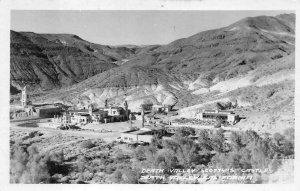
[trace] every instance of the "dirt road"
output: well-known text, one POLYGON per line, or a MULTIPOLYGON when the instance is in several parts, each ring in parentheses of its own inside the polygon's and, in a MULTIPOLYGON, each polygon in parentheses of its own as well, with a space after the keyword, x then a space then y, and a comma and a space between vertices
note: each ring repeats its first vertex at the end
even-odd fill
MULTIPOLYGON (((16 122, 11 122, 10 126, 11 130, 16 131, 28 132, 33 131, 38 131, 48 136, 60 135, 65 136, 71 136, 80 137, 86 139, 92 139, 101 138, 105 140, 106 141, 112 141, 118 137, 120 136, 120 132, 114 131, 116 132, 105 132, 103 133, 95 131, 83 130, 79 131, 75 130, 62 130, 49 128, 37 127, 23 127, 17 126, 20 124, 25 122, 27 121, 20 121, 16 122)), ((32 120, 29 121, 32 122, 32 120)))

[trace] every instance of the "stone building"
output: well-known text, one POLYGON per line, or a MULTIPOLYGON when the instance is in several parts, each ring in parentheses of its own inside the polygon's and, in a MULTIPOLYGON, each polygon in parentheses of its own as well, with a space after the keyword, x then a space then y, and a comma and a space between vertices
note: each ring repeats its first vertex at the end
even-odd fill
POLYGON ((230 124, 232 125, 238 122, 239 118, 239 115, 235 114, 233 111, 213 110, 203 110, 202 112, 198 112, 196 115, 196 117, 197 119, 205 121, 206 120, 217 121, 215 120, 219 119, 223 121, 227 121, 230 124))
POLYGON ((136 130, 132 130, 126 131, 121 133, 121 140, 128 143, 139 142, 145 142, 150 143, 154 135, 162 136, 166 134, 167 133, 165 129, 162 127, 149 127, 145 128, 146 127, 136 130))

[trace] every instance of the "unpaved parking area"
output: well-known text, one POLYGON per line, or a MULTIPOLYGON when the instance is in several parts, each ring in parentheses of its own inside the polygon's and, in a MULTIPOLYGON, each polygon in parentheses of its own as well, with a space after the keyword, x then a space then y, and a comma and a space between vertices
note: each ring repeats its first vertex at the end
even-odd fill
POLYGON ((126 131, 130 129, 130 126, 135 127, 140 127, 141 125, 141 121, 136 120, 132 121, 132 125, 131 126, 129 121, 123 122, 108 123, 106 124, 103 123, 99 124, 93 124, 93 123, 85 125, 86 126, 80 127, 83 129, 97 131, 104 131, 117 132, 121 132, 126 131))
MULTIPOLYGON (((26 144, 30 144, 34 143, 38 147, 41 152, 57 151, 63 148, 66 148, 73 145, 79 144, 85 140, 102 140, 108 143, 113 141, 120 136, 120 131, 124 130, 126 126, 126 122, 117 126, 117 123, 108 125, 107 124, 106 129, 111 127, 114 131, 107 132, 103 132, 87 130, 62 130, 49 128, 37 127, 22 127, 17 125, 25 123, 39 122, 39 120, 33 120, 23 121, 24 120, 16 122, 11 122, 10 126, 10 142, 21 142, 26 144), (29 137, 30 133, 34 133, 35 132, 39 132, 33 137, 29 137)), ((47 120, 46 118, 42 121, 47 120)))

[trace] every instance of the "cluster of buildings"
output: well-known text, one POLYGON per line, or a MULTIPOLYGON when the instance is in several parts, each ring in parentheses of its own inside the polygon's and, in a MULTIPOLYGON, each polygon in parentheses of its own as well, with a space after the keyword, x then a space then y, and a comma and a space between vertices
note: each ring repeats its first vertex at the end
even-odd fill
POLYGON ((63 115, 57 115, 52 119, 52 123, 54 123, 62 125, 85 125, 89 123, 101 123, 116 122, 128 120, 130 115, 130 111, 128 109, 128 104, 126 100, 123 107, 118 107, 108 106, 106 101, 106 103, 105 107, 101 108, 95 108, 91 105, 88 106, 88 109, 82 108, 84 109, 74 110, 68 110, 63 113, 63 115))
POLYGON ((173 107, 173 105, 165 105, 167 104, 161 105, 155 105, 151 103, 152 104, 142 104, 141 106, 141 110, 145 111, 146 112, 155 112, 160 113, 164 112, 167 113, 171 111, 173 107))
POLYGON ((169 138, 169 134, 173 134, 176 132, 176 128, 181 127, 189 127, 197 129, 195 130, 204 129, 209 129, 214 128, 214 124, 219 120, 223 123, 227 123, 231 125, 236 124, 239 120, 239 116, 232 111, 208 110, 203 110, 202 112, 198 112, 195 117, 195 120, 202 123, 194 124, 190 124, 187 122, 181 125, 176 125, 177 122, 173 121, 165 121, 159 118, 155 118, 155 116, 151 115, 144 116, 144 113, 142 113, 142 128, 136 130, 132 130, 126 131, 121 133, 121 140, 127 143, 138 142, 145 142, 150 143, 153 136, 156 135, 160 136, 164 138, 169 138))
POLYGON ((17 110, 10 113, 10 118, 13 119, 19 119, 29 117, 34 117, 49 118, 54 116, 55 115, 60 115, 62 112, 62 107, 49 104, 37 105, 32 105, 31 101, 29 101, 29 97, 27 93, 27 89, 26 86, 22 88, 21 99, 21 108, 17 110))
POLYGON ((76 109, 68 110, 58 105, 50 104, 37 105, 33 105, 29 99, 26 86, 22 88, 21 99, 21 105, 19 109, 10 113, 12 119, 19 119, 29 117, 52 118, 52 122, 51 127, 63 125, 84 125, 90 123, 102 123, 122 121, 128 120, 130 112, 128 109, 128 104, 126 100, 123 107, 113 106, 108 106, 107 99, 105 102, 105 107, 101 108, 95 108, 91 105, 86 108, 75 110, 76 109))
POLYGON ((142 109, 142 126, 141 128, 132 130, 132 129, 129 130, 121 133, 121 138, 120 136, 121 141, 128 143, 139 142, 141 142, 150 143, 154 135, 161 136, 163 136, 167 134, 167 132, 165 128, 165 124, 159 119, 155 119, 154 116, 146 116, 145 117, 144 112, 142 109))
MULTIPOLYGON (((115 106, 108 106, 107 99, 105 102, 105 107, 99 108, 94 108, 92 104, 87 107, 89 108, 65 110, 61 107, 53 105, 47 105, 33 106, 28 98, 26 86, 22 89, 21 102, 22 110, 11 114, 11 118, 15 119, 17 118, 33 116, 48 118, 52 118, 51 123, 47 125, 50 127, 55 127, 73 125, 81 126, 90 123, 105 123, 132 120, 134 116, 130 112, 127 101, 125 101, 123 107, 115 106)), ((240 119, 240 117, 232 111, 218 110, 203 110, 196 113, 194 121, 198 121, 200 123, 193 123, 189 125, 190 121, 183 121, 183 125, 176 121, 166 121, 156 117, 152 112, 159 113, 169 113, 173 110, 171 105, 163 105, 143 104, 141 107, 141 116, 142 124, 140 128, 136 129, 132 129, 132 124, 129 129, 129 130, 122 132, 120 139, 124 142, 130 143, 139 142, 150 142, 154 135, 164 137, 171 133, 171 134, 175 133, 176 128, 180 126, 188 126, 196 129, 203 128, 201 125, 211 129, 210 125, 218 121, 232 125, 236 124, 240 119), (145 112, 150 112, 152 113, 145 116, 145 112)))

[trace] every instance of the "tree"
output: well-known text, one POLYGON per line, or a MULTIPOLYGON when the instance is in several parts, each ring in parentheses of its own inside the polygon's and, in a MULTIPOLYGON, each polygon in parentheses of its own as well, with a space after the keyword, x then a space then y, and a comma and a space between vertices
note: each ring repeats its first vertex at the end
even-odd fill
POLYGON ((241 156, 240 161, 240 166, 244 169, 250 169, 252 168, 251 161, 251 151, 246 148, 242 148, 244 149, 241 149, 239 153, 240 153, 241 156))
POLYGON ((152 165, 154 160, 155 160, 156 152, 157 154, 157 148, 152 145, 148 145, 150 146, 145 147, 145 149, 146 163, 147 163, 151 165, 152 165))
POLYGON ((220 128, 224 122, 221 118, 217 117, 216 119, 216 123, 214 124, 214 128, 220 128))
POLYGON ((87 141, 83 141, 80 145, 81 148, 84 148, 89 149, 94 147, 95 146, 92 142, 91 140, 85 140, 87 141))
POLYGON ((177 167, 179 162, 177 158, 172 151, 165 149, 166 150, 162 150, 162 152, 158 153, 155 158, 155 162, 154 163, 156 168, 165 169, 175 168, 177 167))
POLYGON ((261 137, 257 134, 258 133, 252 130, 246 130, 246 131, 243 135, 245 136, 241 137, 245 139, 242 141, 246 144, 252 143, 253 142, 257 142, 260 138, 261 137))
POLYGON ((199 131, 199 135, 198 139, 199 145, 202 150, 211 151, 213 150, 212 142, 210 136, 209 131, 207 130, 201 130, 199 131))
POLYGON ((114 173, 112 177, 112 181, 116 183, 122 183, 123 180, 122 175, 122 171, 118 169, 114 172, 114 173))
POLYGON ((214 133, 212 139, 212 147, 214 151, 219 152, 223 152, 224 150, 224 146, 225 138, 223 132, 224 134, 224 130, 220 129, 214 133))
POLYGON ((197 153, 197 147, 194 142, 194 141, 187 137, 180 137, 178 136, 173 139, 164 141, 163 147, 173 153, 174 157, 175 155, 178 161, 181 166, 187 168, 195 161, 197 153))
POLYGON ((87 158, 84 156, 80 156, 77 163, 78 170, 79 172, 83 172, 88 166, 87 167, 88 162, 87 158))
POLYGON ((130 184, 137 184, 139 180, 140 176, 139 170, 130 169, 128 168, 129 169, 124 169, 123 171, 122 180, 123 178, 123 183, 130 184))
POLYGON ((231 145, 233 150, 238 151, 244 146, 242 142, 242 139, 241 135, 235 132, 232 132, 231 135, 231 145))
POLYGON ((267 158, 268 160, 266 153, 265 154, 260 146, 257 146, 259 147, 253 149, 251 153, 251 164, 253 168, 260 168, 262 169, 267 167, 267 158))
POLYGON ((292 142, 285 140, 282 147, 283 149, 283 153, 285 156, 294 155, 294 144, 292 142))
POLYGON ((145 147, 141 146, 138 146, 134 151, 134 158, 140 161, 147 159, 146 158, 145 151, 145 147))
POLYGON ((179 137, 188 137, 190 135, 195 135, 195 130, 193 128, 185 127, 180 127, 182 128, 177 128, 175 132, 175 138, 176 136, 179 137))
POLYGON ((216 108, 219 110, 224 110, 225 109, 223 105, 219 102, 216 103, 216 108))
POLYGON ((50 180, 49 170, 47 164, 47 157, 46 159, 41 156, 35 146, 31 146, 27 148, 23 148, 20 146, 13 146, 11 154, 10 175, 10 182, 13 183, 48 183, 50 180))
POLYGON ((151 140, 151 143, 150 144, 155 147, 158 148, 162 148, 162 141, 161 137, 157 136, 159 135, 154 135, 151 140))

